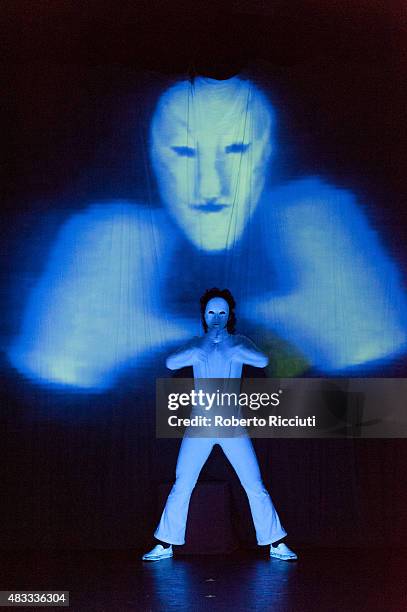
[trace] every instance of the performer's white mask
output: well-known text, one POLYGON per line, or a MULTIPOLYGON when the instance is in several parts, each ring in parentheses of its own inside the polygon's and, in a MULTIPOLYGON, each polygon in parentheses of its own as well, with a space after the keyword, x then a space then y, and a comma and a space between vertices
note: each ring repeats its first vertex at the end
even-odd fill
POLYGON ((229 306, 226 300, 220 297, 216 297, 209 300, 206 306, 204 315, 205 321, 208 327, 208 331, 213 330, 222 330, 226 328, 229 316, 229 306))
POLYGON ((241 236, 246 224, 258 204, 266 179, 271 148, 272 107, 263 94, 250 82, 237 77, 224 81, 200 77, 193 82, 183 81, 172 87, 163 94, 157 106, 152 123, 151 134, 151 156, 162 200, 173 218, 193 244, 202 250, 215 251, 229 249, 241 236))

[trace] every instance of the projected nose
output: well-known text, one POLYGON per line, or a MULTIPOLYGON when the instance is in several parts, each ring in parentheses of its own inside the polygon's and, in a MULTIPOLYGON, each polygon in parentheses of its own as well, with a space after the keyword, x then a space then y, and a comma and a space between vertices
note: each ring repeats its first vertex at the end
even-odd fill
POLYGON ((213 158, 208 158, 202 157, 199 161, 199 195, 203 202, 216 203, 216 200, 220 198, 221 192, 221 182, 218 170, 216 166, 216 160, 214 155, 213 158))

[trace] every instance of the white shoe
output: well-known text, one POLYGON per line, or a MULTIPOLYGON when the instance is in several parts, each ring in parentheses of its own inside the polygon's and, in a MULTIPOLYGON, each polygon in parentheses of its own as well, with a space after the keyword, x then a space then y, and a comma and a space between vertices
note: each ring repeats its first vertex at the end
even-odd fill
POLYGON ((296 560, 298 559, 297 554, 293 551, 284 543, 280 543, 277 547, 273 547, 273 545, 270 545, 270 556, 285 561, 296 560))
POLYGON ((165 548, 160 544, 158 544, 150 551, 143 555, 142 560, 145 561, 158 561, 162 559, 173 557, 173 552, 172 545, 166 548, 165 548))

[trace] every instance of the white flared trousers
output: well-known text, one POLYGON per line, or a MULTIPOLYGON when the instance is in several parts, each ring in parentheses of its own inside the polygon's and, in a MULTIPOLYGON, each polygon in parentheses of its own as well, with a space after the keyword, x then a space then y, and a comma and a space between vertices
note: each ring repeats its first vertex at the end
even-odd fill
POLYGON ((209 456, 215 444, 219 444, 235 470, 248 497, 258 544, 265 545, 275 542, 288 534, 281 525, 279 518, 271 499, 262 481, 258 463, 251 439, 247 437, 231 438, 202 438, 184 437, 179 452, 176 469, 176 481, 172 488, 168 498, 158 526, 154 534, 156 538, 164 542, 176 545, 181 545, 185 543, 185 532, 190 498, 201 470, 209 456))

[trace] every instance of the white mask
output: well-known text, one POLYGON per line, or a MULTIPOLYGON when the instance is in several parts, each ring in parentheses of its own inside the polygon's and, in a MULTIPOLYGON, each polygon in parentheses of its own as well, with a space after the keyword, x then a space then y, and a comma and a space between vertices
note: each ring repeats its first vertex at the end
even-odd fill
POLYGON ((202 250, 215 251, 229 249, 241 236, 246 224, 258 204, 265 182, 271 150, 271 133, 272 111, 271 106, 262 93, 250 82, 235 77, 226 81, 198 78, 193 82, 183 81, 170 88, 162 95, 154 115, 151 132, 151 157, 162 199, 172 217, 193 244, 202 250))
POLYGON ((229 316, 229 306, 226 300, 220 297, 216 297, 209 300, 206 306, 204 315, 205 321, 208 327, 208 331, 220 331, 226 328, 229 316))

